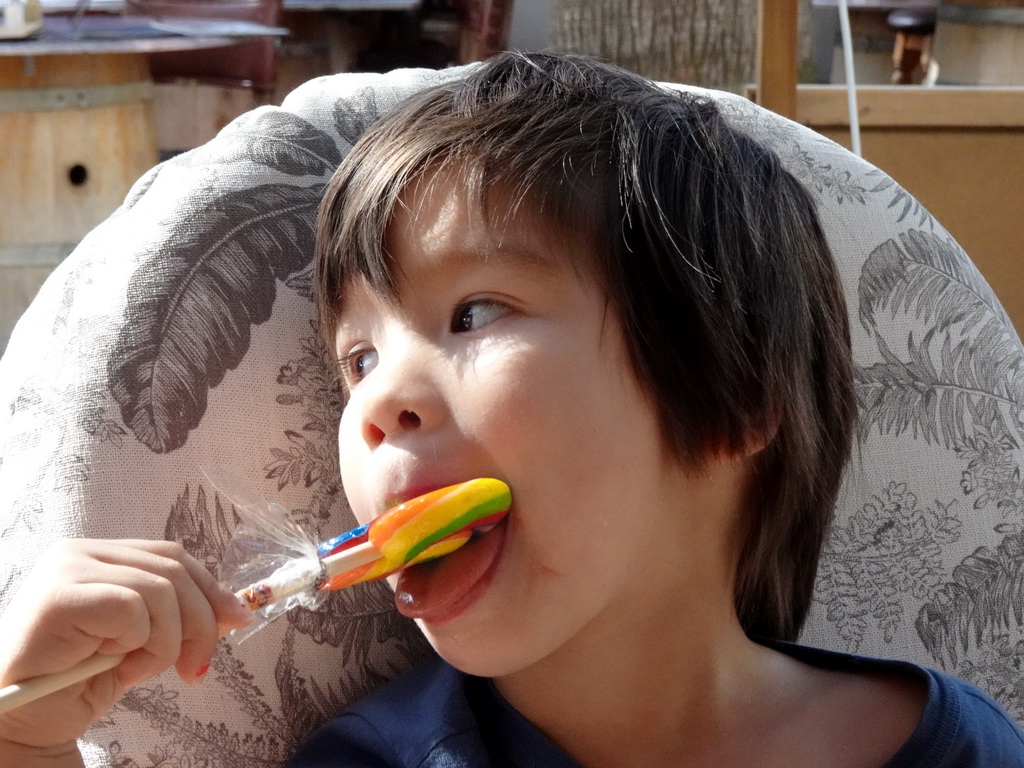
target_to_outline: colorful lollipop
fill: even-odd
[[[268,577],[255,582],[236,592],[242,602],[253,610],[261,609],[274,602],[309,589],[334,590],[362,582],[383,578],[411,564],[437,558],[456,550],[470,540],[473,529],[496,523],[507,513],[511,498],[508,486],[500,480],[485,478],[468,481],[431,492],[393,507],[369,523],[325,542],[318,547],[319,568],[312,568],[304,561],[286,564]]]

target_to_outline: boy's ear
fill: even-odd
[[[744,458],[750,458],[761,452],[774,441],[781,425],[782,416],[780,412],[775,411],[765,416],[765,420],[760,429],[751,430],[745,438],[741,453]]]
[[[773,412],[770,416],[766,415],[761,425],[751,425],[738,446],[730,445],[726,442],[718,445],[710,446],[707,455],[708,460],[731,461],[744,461],[752,458],[759,454],[773,442],[777,435],[781,424],[782,417],[780,412]]]

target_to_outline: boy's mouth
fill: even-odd
[[[503,554],[508,522],[507,516],[499,521],[482,526],[474,530],[472,539],[458,550],[436,561],[408,567],[400,573],[395,588],[395,601],[398,611],[405,616],[436,625],[450,621],[469,608],[485,591],[498,567]]]

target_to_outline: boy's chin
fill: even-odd
[[[519,672],[530,665],[530,661],[501,639],[492,639],[489,644],[477,642],[468,647],[463,640],[451,637],[439,636],[417,621],[427,640],[440,657],[449,664],[467,675],[489,678],[499,678]]]

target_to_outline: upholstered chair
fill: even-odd
[[[329,176],[367,125],[406,95],[456,74],[408,69],[385,75],[345,74],[314,80],[294,91],[280,107],[262,107],[234,121],[208,144],[157,166],[138,181],[121,208],[89,235],[49,279],[16,328],[0,365],[0,591],[4,604],[48,542],[59,537],[150,537],[178,540],[217,575],[236,518],[231,503],[206,480],[202,467],[229,467],[322,537],[339,533],[355,522],[339,491],[336,431],[341,402],[330,360],[313,327],[310,281],[314,215]],[[1024,723],[1024,500],[1024,351],[1013,326],[982,276],[942,225],[885,173],[810,130],[727,93],[712,94],[731,122],[774,149],[814,196],[845,285],[852,325],[862,442],[848,474],[824,557],[804,642],[858,653],[902,658],[945,669],[980,685]],[[281,764],[313,727],[429,652],[413,626],[394,612],[388,587],[376,583],[331,594],[319,611],[292,611],[239,646],[223,640],[206,681],[193,689],[169,673],[133,688],[82,742],[89,767],[272,768]]]

